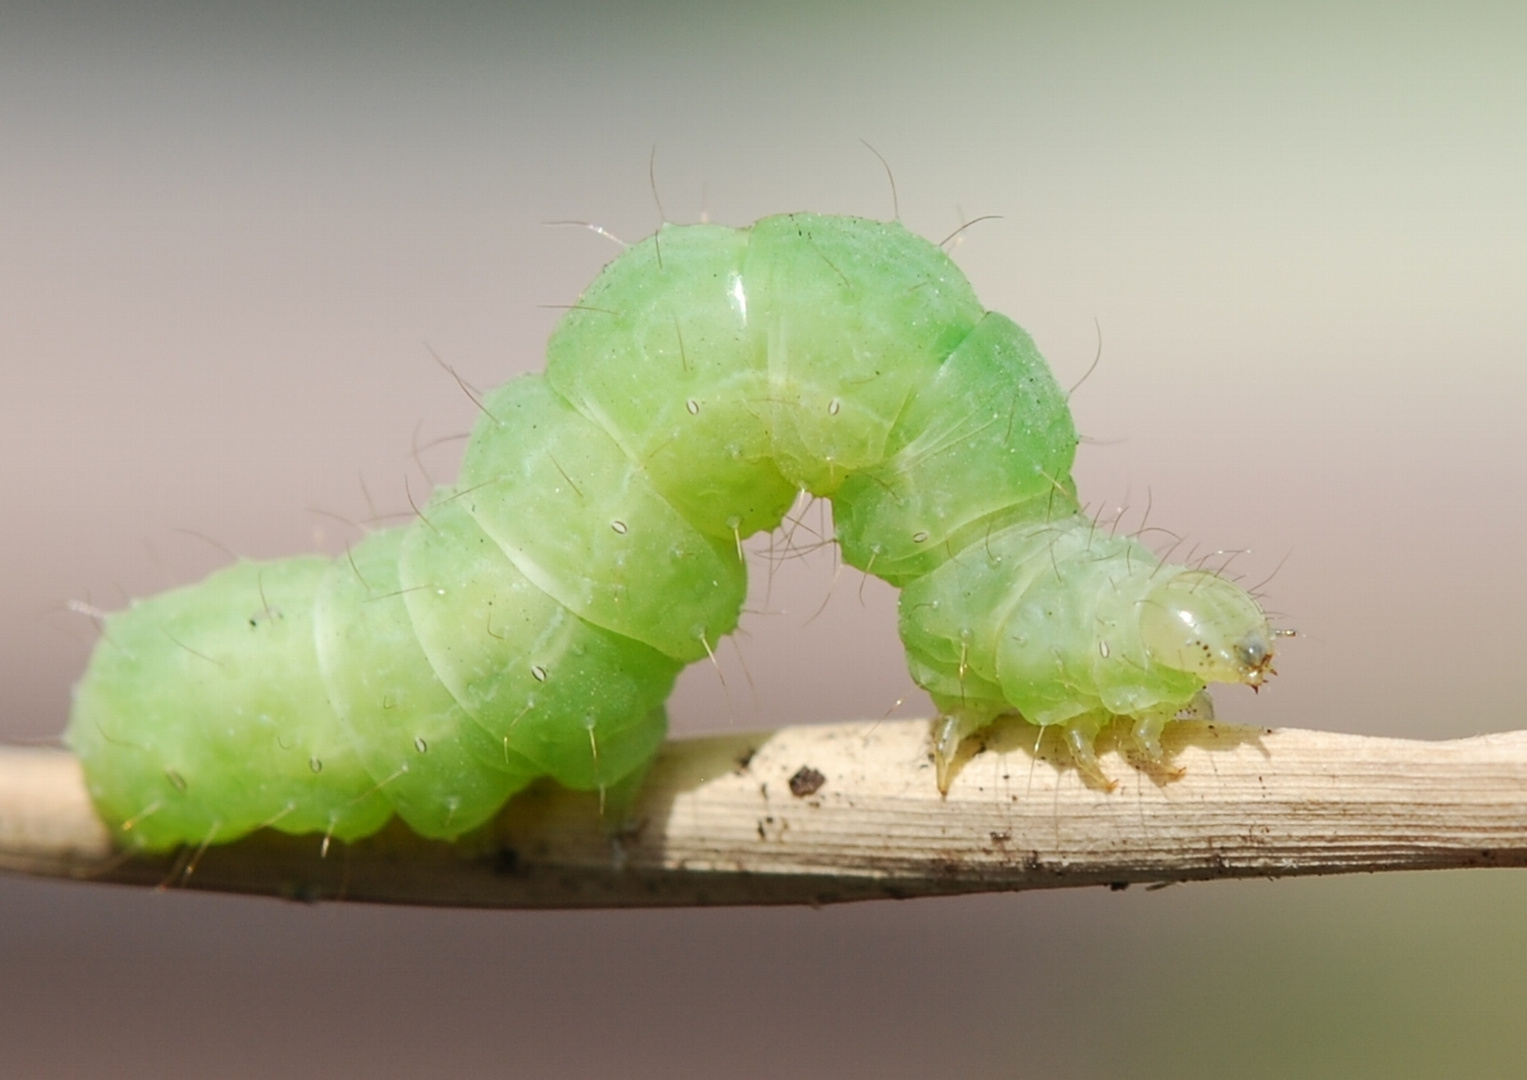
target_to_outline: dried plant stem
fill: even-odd
[[[1181,775],[1152,777],[1110,753],[1103,764],[1121,782],[1112,793],[1087,786],[1047,741],[1035,752],[1033,727],[1013,723],[964,754],[947,798],[935,786],[925,721],[800,726],[767,733],[684,739],[667,744],[618,832],[599,817],[596,798],[539,786],[517,798],[490,828],[455,845],[422,841],[396,824],[366,841],[321,852],[321,838],[263,834],[209,851],[148,858],[119,854],[89,805],[76,761],[66,753],[0,747],[0,869],[36,875],[329,900],[516,908],[786,904],[1075,886],[1429,868],[1527,865],[1527,731],[1438,743],[1196,723],[1175,724],[1169,745]]]

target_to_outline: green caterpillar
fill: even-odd
[[[678,673],[736,627],[746,588],[741,538],[776,527],[800,491],[831,500],[844,561],[902,588],[900,626],[913,676],[940,709],[933,736],[942,787],[959,741],[1006,713],[1064,730],[1078,765],[1097,776],[1093,739],[1113,717],[1129,717],[1139,751],[1159,763],[1161,729],[1177,715],[1206,710],[1205,682],[1261,683],[1271,672],[1273,631],[1249,594],[1210,572],[1163,564],[1136,540],[1104,534],[1080,511],[1070,474],[1077,438],[1064,395],[1028,335],[1005,316],[985,311],[946,253],[895,223],[799,214],[766,218],[747,228],[667,226],[608,265],[552,334],[545,374],[516,378],[485,398],[456,486],[439,489],[408,527],[372,533],[343,557],[246,562],[112,614],[75,698],[67,739],[82,761],[92,798],[126,845],[148,850],[227,841],[261,827],[349,840],[370,835],[395,814],[425,837],[452,838],[487,821],[511,795],[542,775],[576,790],[602,790],[637,779],[666,733],[664,703]]]

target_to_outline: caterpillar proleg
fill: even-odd
[[[668,226],[608,264],[552,334],[545,373],[518,377],[486,396],[456,484],[438,489],[409,526],[370,534],[343,557],[236,563],[199,583],[139,601],[112,615],[76,694],[67,739],[81,759],[95,804],[126,845],[148,850],[227,841],[261,827],[355,840],[397,815],[423,836],[452,838],[485,822],[514,793],[542,775],[576,790],[602,790],[638,777],[666,732],[665,700],[679,671],[736,628],[746,586],[740,539],[777,526],[800,491],[831,500],[844,561],[901,588],[900,627],[912,675],[939,707],[933,739],[941,787],[959,741],[1006,713],[1063,730],[1079,767],[1097,776],[1092,744],[1103,724],[1124,716],[1143,755],[1160,762],[1160,731],[1182,712],[1205,713],[1207,682],[1262,683],[1271,673],[1274,634],[1254,599],[1213,572],[1165,564],[1135,539],[1109,535],[1081,513],[1070,474],[1077,438],[1065,397],[1029,336],[1006,316],[985,310],[945,252],[894,223],[794,213],[742,227]]]

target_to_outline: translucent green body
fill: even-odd
[[[1133,541],[1103,537],[1078,513],[1069,471],[1077,440],[1064,397],[1029,337],[1006,317],[985,311],[946,254],[893,223],[792,214],[743,228],[668,227],[608,265],[552,336],[545,375],[522,376],[487,396],[455,487],[440,490],[408,528],[372,534],[343,559],[245,563],[114,614],[77,694],[69,734],[99,808],[129,843],[151,849],[228,840],[261,826],[351,839],[371,833],[395,812],[423,835],[450,838],[483,823],[516,791],[543,774],[577,790],[603,789],[641,772],[665,733],[664,701],[678,672],[735,628],[747,587],[738,540],[776,526],[801,490],[832,500],[844,560],[903,588],[902,629],[912,671],[946,716],[935,741],[943,759],[959,738],[1005,712],[1077,731],[1081,748],[1111,714],[1134,716],[1146,744],[1214,678],[1258,682],[1270,655],[1261,611],[1228,583],[1172,587],[1178,575]],[[1221,604],[1206,616],[1195,608],[1200,592]]]

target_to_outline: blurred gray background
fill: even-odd
[[[890,217],[892,192],[865,139],[891,163],[905,223],[935,240],[980,214],[954,254],[986,302],[1026,325],[1069,386],[1103,345],[1101,364],[1072,400],[1086,435],[1077,477],[1092,506],[1179,530],[1202,550],[1251,548],[1235,566],[1266,586],[1281,621],[1300,630],[1268,692],[1220,694],[1221,713],[1246,722],[1437,738],[1527,726],[1520,685],[1527,535],[1527,9],[1507,3],[888,3],[235,4],[179,2],[0,6],[0,555],[0,739],[45,742],[59,731],[95,631],[66,601],[107,606],[198,577],[229,558],[343,549],[350,520],[407,507],[405,492],[449,476],[474,410],[428,349],[484,387],[536,367],[556,314],[617,250],[592,232],[542,223],[581,218],[636,239],[660,223],[647,163],[669,220],[735,223],[796,208]],[[1497,871],[919,901],[822,910],[518,914],[328,907],[0,879],[0,1073],[59,1077],[721,1076],[1519,1077],[1527,1066],[1527,876]],[[681,732],[923,714],[895,641],[894,596],[822,555],[775,569],[765,613],[750,619],[722,668],[688,671],[673,704]]]

